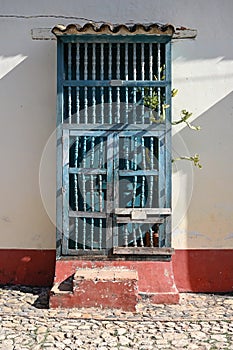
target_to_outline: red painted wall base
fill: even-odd
[[[185,292],[189,291],[196,292],[233,292],[233,249],[220,249],[216,250],[212,249],[198,250],[194,250],[176,250],[175,254],[173,257],[173,267],[176,285],[180,292]]]
[[[216,250],[212,249],[198,250],[194,250],[176,250],[172,258],[172,263],[174,274],[174,278],[177,289],[181,292],[233,292],[233,249],[222,249]],[[53,284],[55,268],[55,250],[0,249],[0,284],[16,284],[40,286],[50,286]],[[148,294],[153,292],[153,278],[155,272],[150,262],[137,262],[140,275],[141,275],[140,284],[140,290]],[[161,286],[162,281],[157,280],[157,287]],[[145,267],[149,271],[144,275]],[[84,264],[91,264],[91,262],[84,262]]]
[[[34,286],[52,286],[54,278],[55,265],[56,261],[56,254],[55,250],[32,250],[10,249],[0,249],[0,284],[14,284]]]

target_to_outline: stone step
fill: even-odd
[[[118,267],[103,267],[99,268],[78,268],[73,276],[73,280],[66,283],[65,288],[60,285],[55,285],[51,291],[50,302],[50,307],[54,308],[57,307],[63,307],[67,308],[78,307],[76,308],[86,307],[117,308],[126,311],[135,311],[138,300],[138,275],[136,270],[134,270]]]

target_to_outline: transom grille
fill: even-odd
[[[154,111],[154,116],[157,120],[161,117],[162,106],[165,102],[166,73],[165,66],[165,44],[143,43],[69,43],[64,45],[64,96],[63,121],[70,123],[124,123],[149,124],[153,122],[150,118],[147,107],[145,109],[145,96],[157,96],[157,105]]]

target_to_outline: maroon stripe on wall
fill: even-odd
[[[210,249],[212,250],[204,249],[197,249],[193,250],[176,250],[173,259],[173,270],[177,289],[181,292],[193,291],[194,292],[229,292],[233,291],[233,249]]]
[[[5,249],[0,249],[0,284],[16,284],[36,286],[51,286],[53,283],[55,267],[55,262],[56,254],[55,250],[37,250]]]
[[[177,289],[181,292],[186,292],[190,291],[197,292],[229,292],[233,291],[233,249],[209,250],[196,249],[194,250],[176,250],[172,258],[173,264],[173,270]],[[0,249],[0,284],[18,284],[36,286],[50,286],[53,284],[55,269],[55,250],[37,250],[5,249]],[[154,263],[146,262],[134,263],[122,262],[122,266],[131,265],[135,267],[140,264],[140,271],[144,265],[145,270]],[[149,282],[143,281],[139,282],[150,287],[150,274],[146,274]],[[88,261],[83,261],[83,265],[89,265]],[[116,263],[119,267],[119,262]]]

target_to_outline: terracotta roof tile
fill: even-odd
[[[97,34],[126,35],[145,34],[149,35],[151,34],[162,35],[168,35],[172,36],[175,32],[175,28],[169,24],[164,25],[156,23],[138,24],[119,24],[103,23],[87,22],[82,26],[78,24],[70,24],[66,26],[62,25],[58,25],[53,28],[52,31],[56,36],[64,35],[68,35],[93,34]]]

